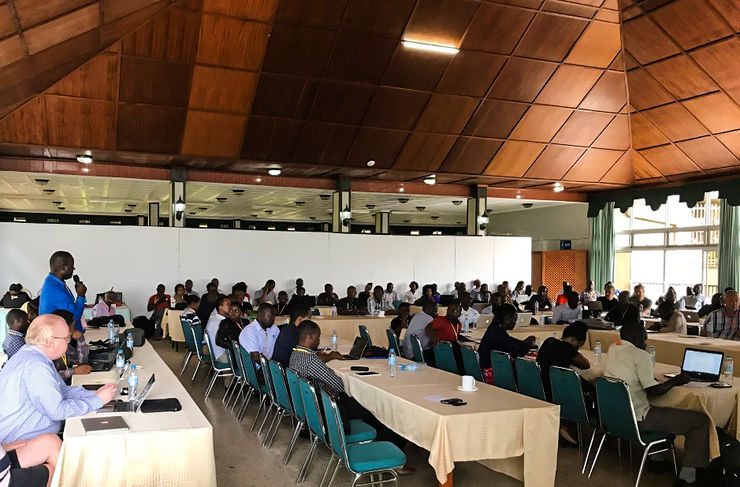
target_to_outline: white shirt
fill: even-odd
[[[605,375],[622,380],[629,386],[629,392],[634,408],[637,420],[642,421],[648,413],[650,406],[645,389],[646,389],[659,383],[654,377],[654,367],[649,354],[644,350],[639,349],[626,340],[621,340],[612,344],[609,348]]]
[[[570,323],[578,320],[582,319],[582,308],[579,304],[575,309],[570,308],[570,306],[566,303],[556,306],[553,312],[552,322],[555,324],[561,321],[565,321]]]
[[[396,290],[390,291],[392,292],[387,292],[387,290],[384,290],[384,299],[391,304],[399,300],[398,294]]]
[[[266,297],[264,301],[273,304],[276,302],[276,293],[273,289],[267,293]],[[265,294],[263,290],[264,289],[260,289],[255,292],[254,297],[255,302]]]
[[[257,320],[255,320],[241,331],[239,338],[240,343],[249,353],[256,352],[260,353],[266,357],[271,359],[274,348],[274,345],[280,331],[278,327],[274,325],[266,329],[261,326]]]
[[[221,322],[225,317],[221,315],[216,311],[216,315],[212,314],[208,321],[206,328],[206,332],[211,342],[215,359],[219,359],[226,351],[225,349],[221,347],[216,344],[216,336]]]
[[[372,295],[367,299],[367,307],[368,313],[372,316],[377,316],[379,311],[388,311],[394,309],[392,304],[387,301],[384,298],[381,303],[378,303]]]
[[[461,308],[461,313],[459,319],[460,323],[464,325],[466,321],[468,325],[477,324],[479,317],[480,313],[471,306],[470,306],[467,311]]]
[[[421,311],[417,313],[412,317],[403,339],[403,349],[405,357],[410,358],[414,356],[411,339],[412,334],[416,335],[419,339],[422,345],[422,349],[429,348],[430,339],[424,331],[427,325],[433,321],[433,317]]]
[[[696,295],[688,295],[680,299],[680,308],[685,309],[690,308],[698,311],[702,307],[704,306],[706,298],[703,294]]]
[[[403,301],[407,303],[413,304],[415,301],[421,298],[421,290],[417,288],[416,292],[413,292],[410,290],[405,293]]]

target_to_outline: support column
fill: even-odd
[[[185,191],[186,179],[186,173],[184,169],[180,168],[171,168],[170,187],[170,209],[169,222],[171,227],[183,228],[185,226],[186,202],[186,195]]]
[[[143,215],[139,215],[137,218],[137,222],[138,226],[146,226],[146,220],[144,216]]]
[[[159,202],[155,201],[156,202],[149,202],[148,222],[148,226],[153,226],[157,227],[159,224],[159,217],[160,211]]]
[[[350,233],[351,207],[351,195],[350,180],[340,179],[338,182],[338,190],[333,193],[332,198],[332,232],[337,233]]]
[[[236,229],[241,229],[242,227],[242,220],[240,219],[237,219],[233,220],[233,228]]]
[[[488,225],[488,217],[486,212],[487,208],[487,186],[479,185],[474,188],[472,197],[468,199],[466,226],[466,235],[472,236],[473,235],[482,236],[486,235],[486,229]]]
[[[390,212],[385,211],[383,212],[375,212],[375,234],[389,234],[389,230]]]

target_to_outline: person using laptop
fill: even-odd
[[[566,296],[567,302],[556,306],[553,312],[552,321],[557,324],[566,324],[582,319],[583,311],[579,301],[579,294],[571,290]]]
[[[103,296],[103,299],[94,306],[92,310],[91,314],[93,318],[104,317],[108,317],[112,316],[116,314],[115,293],[111,291],[106,291]]]
[[[712,297],[710,303],[706,304],[699,309],[697,315],[701,318],[708,316],[712,312],[716,310],[721,309],[723,305],[723,295],[720,293],[715,293]],[[29,303],[29,314],[30,312],[30,305],[33,301]]]
[[[65,383],[69,384],[73,375],[85,375],[90,373],[92,369],[88,362],[89,348],[85,340],[83,333],[74,328],[74,318],[71,312],[64,310],[56,310],[52,314],[62,317],[69,327],[71,337],[67,347],[67,351],[58,359],[54,360],[54,365]]]
[[[495,311],[494,318],[482,338],[478,349],[480,365],[487,383],[492,383],[491,356],[491,351],[495,350],[508,353],[512,359],[526,355],[531,349],[536,348],[535,342],[536,340],[535,336],[529,336],[523,341],[509,335],[508,331],[512,330],[516,325],[518,315],[515,308],[511,305],[507,304],[502,304]]]
[[[680,303],[681,309],[700,310],[704,306],[706,299],[702,292],[703,289],[702,284],[695,284],[693,288],[687,287],[687,293],[685,297],[681,298]]]
[[[615,293],[616,291],[615,287],[609,283],[605,288],[605,292],[604,296],[599,296],[596,300],[601,303],[603,312],[609,313],[612,310],[614,306],[618,301]]]
[[[727,290],[724,295],[723,302],[723,307],[710,313],[705,320],[702,335],[731,340],[736,340],[740,338],[740,312],[738,298],[738,292],[734,290]]]
[[[484,308],[480,313],[481,314],[491,315],[495,314],[497,308],[501,306],[504,302],[504,296],[498,292],[496,292],[490,295],[490,305]]]
[[[580,294],[580,300],[581,304],[585,304],[592,301],[596,301],[600,295],[598,291],[596,291],[594,287],[594,283],[592,280],[588,280],[585,288]]]
[[[685,440],[683,463],[677,484],[681,486],[696,485],[696,469],[708,467],[709,460],[709,434],[710,422],[706,414],[696,411],[672,408],[652,407],[649,402],[649,398],[664,394],[674,387],[686,384],[691,380],[683,373],[662,383],[658,382],[654,376],[654,368],[650,355],[645,351],[647,336],[647,332],[637,319],[623,323],[620,333],[621,339],[610,346],[604,375],[622,380],[627,384],[639,430],[643,432],[661,432],[684,436]]]
[[[532,295],[526,305],[526,309],[533,311],[534,309],[534,304],[537,303],[539,311],[552,310],[553,306],[551,301],[548,296],[548,288],[542,284],[538,289],[536,294]]]
[[[657,312],[661,320],[660,322],[656,323],[649,327],[650,330],[663,333],[668,332],[674,332],[685,335],[687,332],[688,323],[683,313],[676,309],[672,302],[665,301],[658,305]]]
[[[412,340],[412,335],[417,336],[420,341],[424,360],[428,364],[432,365],[435,364],[430,335],[427,331],[428,325],[437,317],[438,307],[436,303],[428,300],[422,304],[422,311],[415,313],[411,320],[405,333],[402,345],[401,344],[405,358],[413,359],[414,355]]]

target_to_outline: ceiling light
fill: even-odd
[[[430,218],[433,220],[436,220],[440,217],[436,215],[432,215]]]
[[[227,199],[226,197],[218,197],[216,198],[217,202],[222,203],[223,203],[228,200]]]
[[[418,206],[416,207],[417,211],[421,212],[425,211],[426,208],[423,206]]]
[[[405,204],[406,203],[409,201],[409,198],[398,198],[399,203]]]
[[[368,204],[366,205],[365,205],[368,210],[372,210],[377,206],[373,204]]]
[[[456,206],[460,206],[463,202],[462,200],[454,200],[453,199],[452,204]]]
[[[87,173],[88,171],[89,173],[89,168],[85,167],[81,169],[83,170],[82,171]]]
[[[44,193],[50,194],[53,194],[55,191],[55,189],[52,189],[51,188],[42,190]]]
[[[272,226],[268,226],[267,229],[268,230],[276,230],[276,227],[271,225]]]
[[[368,229],[364,229],[360,232],[363,234],[370,234],[372,233],[371,230]]]
[[[295,202],[296,206],[301,207],[305,205],[305,202],[303,201],[297,201]]]
[[[404,192],[405,190],[403,186],[402,185],[399,189],[399,192]]]
[[[287,231],[295,231],[296,229],[296,228],[292,226],[288,226],[290,227],[287,227]]]
[[[92,155],[88,154],[77,154],[76,159],[79,163],[88,164],[92,163],[93,159]]]
[[[258,183],[261,183],[262,180],[261,177],[258,177],[254,180]]]
[[[266,208],[265,213],[269,215],[273,213],[273,210],[269,209],[267,209]]]
[[[195,211],[191,211],[187,213],[190,215],[195,215],[196,213]],[[130,210],[124,210],[127,211],[132,211]]]
[[[208,228],[208,225],[206,224],[201,224],[200,223],[199,228]]]
[[[312,220],[316,220],[316,216],[309,216],[309,219]]]
[[[331,194],[321,194],[320,197],[320,199],[325,201],[330,199],[331,198]]]
[[[24,217],[14,217],[14,222],[26,222],[26,218]]]
[[[430,175],[426,177],[423,180],[425,184],[432,185],[436,184],[436,176],[434,175]]]
[[[64,202],[60,201],[52,201],[52,204],[56,206],[60,205]]]
[[[521,194],[517,194],[516,197],[516,199],[521,199]]]
[[[277,168],[273,168],[268,170],[268,174],[271,176],[278,176],[281,174],[281,170]]]
[[[124,209],[124,212],[129,213],[133,212],[132,211],[132,209],[128,208]],[[194,212],[191,212],[191,214],[194,214]]]
[[[35,182],[41,186],[44,186],[48,184],[49,183],[49,179],[45,179],[37,178],[39,179],[34,179]]]
[[[134,208],[138,205],[136,204],[135,204],[130,203],[126,205],[131,208]]]
[[[199,207],[198,209],[202,211],[205,211],[209,209],[206,207]]]
[[[410,223],[410,220],[403,220],[404,223]]]
[[[401,42],[405,47],[435,52],[447,54],[456,54],[460,50],[452,46],[443,45],[420,42],[414,41],[409,41],[405,40]]]
[[[557,182],[554,184],[553,191],[556,192],[561,192],[565,189],[563,185],[559,182]]]
[[[433,231],[432,234],[433,235],[442,235],[442,232],[438,230],[437,231]]]
[[[420,235],[420,231],[418,230],[412,230],[411,232],[410,230],[410,235],[412,235],[416,236]]]
[[[109,224],[115,224],[119,225],[123,223],[119,220],[113,220],[109,222],[111,223]]]
[[[253,213],[252,212],[251,217],[256,217],[254,218],[258,217],[258,214],[254,213]]]
[[[56,207],[60,210],[64,210],[67,209],[63,206]]]
[[[369,167],[371,167],[375,165],[375,160],[368,160],[366,164]]]
[[[232,192],[237,195],[240,195],[244,193],[246,191],[243,189],[232,189]]]

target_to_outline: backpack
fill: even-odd
[[[726,487],[740,487],[740,441],[729,435],[721,428],[717,428],[718,437],[720,449],[720,457],[715,459],[710,463],[709,472],[711,479],[711,484]]]
[[[146,338],[150,337],[154,334],[155,328],[153,321],[149,318],[145,316],[138,316],[133,319],[132,323],[134,327],[140,329],[144,330]]]

